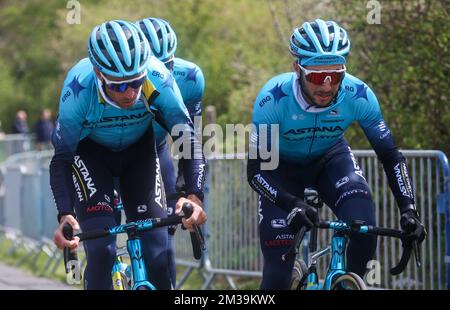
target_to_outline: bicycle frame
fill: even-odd
[[[155,228],[181,224],[183,217],[187,218],[193,213],[193,207],[189,203],[185,203],[182,208],[183,214],[169,218],[152,218],[138,221],[100,230],[85,232],[75,235],[81,241],[99,238],[126,233],[128,234],[127,248],[131,261],[131,268],[134,282],[132,290],[136,290],[144,287],[151,290],[156,290],[155,286],[149,281],[142,250],[141,242],[137,232],[153,230]],[[197,226],[194,224],[195,233],[191,234],[191,241],[193,249],[194,257],[196,253],[200,253],[205,246],[203,237]],[[120,256],[118,256],[113,266],[112,273],[113,277],[120,277],[120,269],[121,265]],[[67,223],[63,229],[65,237],[70,240],[74,237],[72,227]],[[67,266],[66,255],[65,256],[65,266]],[[65,253],[70,251],[65,247]]]
[[[345,257],[347,242],[347,238],[344,236],[333,235],[331,243],[331,247],[329,246],[323,249],[314,252],[309,254],[309,258],[310,266],[308,272],[307,284],[306,289],[309,290],[330,290],[333,281],[335,277],[346,273],[346,264]],[[327,273],[323,284],[320,285],[316,270],[316,266],[318,258],[330,253],[331,250],[332,255]]]
[[[136,290],[142,287],[145,287],[151,290],[156,290],[155,286],[148,280],[148,275],[143,256],[142,247],[140,239],[137,232],[143,230],[150,230],[155,227],[153,221],[141,221],[139,222],[126,224],[117,226],[110,229],[109,232],[111,235],[115,235],[127,232],[128,237],[127,244],[127,250],[129,254],[131,262],[131,267],[133,278],[133,290]],[[117,269],[118,265],[117,260],[113,267],[113,273],[115,268]]]
[[[141,287],[146,287],[151,290],[156,290],[155,286],[148,281],[148,276],[143,257],[142,249],[140,240],[135,231],[128,233],[127,249],[130,256],[131,262],[131,268],[133,275],[133,290],[137,290]]]
[[[421,266],[417,242],[409,240],[404,232],[396,230],[365,225],[360,221],[354,221],[350,224],[340,221],[326,221],[321,223],[312,230],[309,247],[311,251],[308,256],[309,261],[306,290],[330,290],[335,278],[347,273],[346,266],[346,254],[348,238],[352,233],[394,237],[402,240],[403,252],[399,264],[391,269],[391,274],[394,275],[400,274],[406,267],[411,253],[414,253],[417,267]],[[334,230],[331,245],[321,250],[315,251],[317,228],[330,229]],[[319,278],[317,274],[316,267],[318,258],[330,252],[331,250],[332,255],[327,273],[325,278],[323,284],[319,284]],[[298,251],[307,228],[302,228],[296,236],[294,244],[286,254],[282,257],[285,261],[299,254]],[[305,280],[301,278],[301,283]]]

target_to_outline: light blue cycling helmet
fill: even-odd
[[[169,60],[174,54],[176,50],[177,46],[177,38],[175,32],[167,21],[159,18],[150,17],[141,20],[136,23],[142,31],[146,37],[150,45],[153,55],[157,57],[160,61],[165,62]]]
[[[147,69],[151,54],[149,45],[143,33],[134,24],[121,20],[112,20],[104,23],[95,27],[90,36],[88,43],[88,52],[90,60],[95,67],[102,73],[115,77],[129,77],[140,73]]]
[[[300,65],[321,65],[346,64],[346,57],[349,53],[351,44],[346,31],[334,21],[324,21],[318,18],[313,22],[306,22],[300,27],[294,29],[290,39],[290,51],[292,55],[298,59]]]

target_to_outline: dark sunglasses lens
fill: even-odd
[[[106,84],[109,89],[115,92],[119,92],[120,93],[125,92],[128,86],[128,84],[127,83],[124,83],[120,84]]]
[[[341,82],[344,72],[326,72],[322,73],[311,73],[306,76],[307,81],[317,85],[322,85],[325,81],[329,80],[331,85],[335,85]]]
[[[136,89],[140,87],[144,82],[146,78],[146,76],[138,80],[128,83],[128,86],[134,89]]]
[[[142,85],[146,78],[146,76],[144,76],[144,77],[138,80],[131,82],[127,82],[119,84],[107,84],[107,87],[111,90],[117,92],[122,93],[126,91],[128,87],[135,89],[139,88]]]

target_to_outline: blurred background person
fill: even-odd
[[[16,116],[12,126],[12,132],[13,134],[17,134],[20,133],[25,134],[29,133],[29,128],[27,122],[27,113],[23,110],[19,110],[16,112]]]
[[[38,120],[35,125],[36,141],[36,149],[38,150],[51,149],[51,135],[54,125],[54,124],[51,118],[51,111],[48,109],[43,109]]]

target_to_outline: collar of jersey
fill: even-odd
[[[152,95],[156,90],[156,89],[150,80],[148,78],[143,83],[140,96],[144,96],[147,101],[149,101]],[[104,95],[102,94],[101,87],[101,83],[102,82],[97,79],[95,79],[96,81],[98,93],[98,102],[102,104],[106,104],[107,103],[117,108],[121,108],[117,106],[117,105],[107,98],[106,94]]]
[[[301,90],[301,86],[298,75],[294,73],[293,76],[293,82],[292,84],[294,97],[296,101],[302,110],[306,112],[314,113],[318,113],[325,112],[331,109],[336,107],[343,99],[345,95],[343,91],[341,91],[342,86],[342,82],[340,88],[337,95],[337,98],[333,99],[334,101],[335,102],[330,105],[322,108],[314,106],[310,106],[307,102]]]

